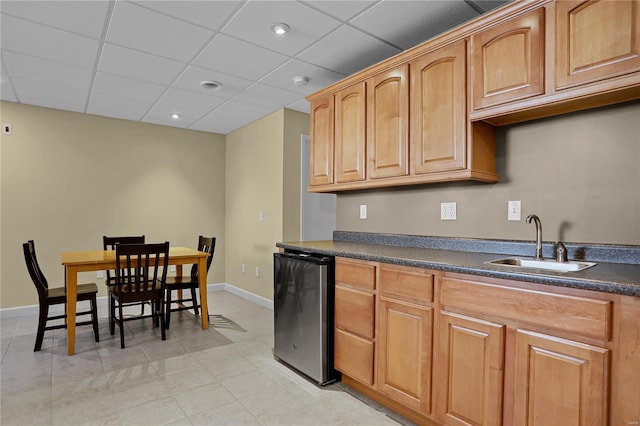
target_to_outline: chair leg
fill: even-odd
[[[108,295],[109,307],[109,320],[110,334],[113,335],[115,334],[115,304],[114,299],[112,294],[111,293]]]
[[[34,348],[34,352],[40,351],[42,346],[45,329],[48,315],[48,306],[45,301],[44,304],[41,300],[39,307],[39,317],[38,326],[35,345]]]
[[[166,330],[168,327],[165,323],[165,317],[163,311],[164,303],[165,302],[161,299],[157,301],[158,314],[160,321],[161,334],[161,338],[163,341],[166,340]]]
[[[94,294],[90,300],[91,308],[91,315],[92,321],[95,340],[97,342],[99,342],[99,332],[98,323],[97,304],[96,295]]]
[[[170,289],[166,291],[166,297],[167,297],[165,310],[166,312],[166,318],[164,322],[165,324],[165,328],[168,329],[170,325],[171,306],[172,302],[171,298],[172,294],[172,289],[171,291]]]
[[[194,287],[191,287],[192,302],[195,315],[198,315],[199,313],[197,301],[196,296],[196,291]]]
[[[118,305],[119,313],[118,324],[120,329],[120,333],[121,349],[125,349],[124,336],[124,327],[123,310],[122,301],[119,301]]]

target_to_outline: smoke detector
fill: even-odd
[[[295,76],[293,79],[294,84],[297,86],[304,86],[308,85],[309,81],[309,78],[305,76]]]

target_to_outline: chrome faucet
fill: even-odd
[[[533,219],[536,227],[536,250],[535,259],[543,259],[542,250],[542,227],[541,222],[538,216],[533,213],[526,218],[526,222],[530,224]]]

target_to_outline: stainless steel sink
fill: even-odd
[[[485,262],[485,264],[497,265],[523,269],[536,269],[559,272],[575,272],[597,265],[593,262],[577,261],[558,262],[550,259],[537,260],[533,258],[519,257],[509,257]]]

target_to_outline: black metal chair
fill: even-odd
[[[34,352],[41,350],[45,331],[49,330],[66,328],[66,324],[53,325],[49,326],[46,325],[48,321],[57,320],[66,318],[66,314],[49,316],[49,307],[53,305],[65,304],[67,300],[65,288],[49,288],[48,283],[38,263],[36,255],[34,241],[30,240],[23,244],[23,249],[25,260],[29,274],[37,290],[39,298],[39,319]],[[91,308],[89,311],[77,312],[75,316],[87,315],[91,314],[91,321],[76,322],[76,325],[93,325],[95,341],[99,343],[98,319],[96,297],[98,289],[95,283],[87,283],[77,285],[77,301],[89,301]]]
[[[198,302],[196,296],[199,286],[199,276],[198,265],[194,264],[191,269],[190,276],[167,277],[166,288],[166,328],[168,329],[170,325],[170,320],[171,312],[189,310],[193,308],[195,315],[198,315],[201,306]],[[214,255],[216,239],[215,237],[209,237],[199,236],[198,243],[198,250],[209,253],[207,260],[207,274],[208,272]],[[183,298],[172,301],[172,292],[178,290],[190,290],[191,294],[191,298]],[[178,307],[171,307],[172,303],[178,304]],[[189,305],[183,305],[187,301]]]
[[[164,310],[164,295],[169,256],[169,242],[150,244],[115,244],[116,260],[115,280],[108,287],[110,301],[109,306],[109,322],[111,335],[115,335],[115,325],[119,325],[120,333],[121,348],[125,348],[124,339],[124,321],[153,317],[155,327],[160,327],[162,340],[166,340]],[[123,307],[136,304],[150,302],[152,311],[150,315],[143,315],[124,318]],[[116,304],[118,309],[116,314]]]

